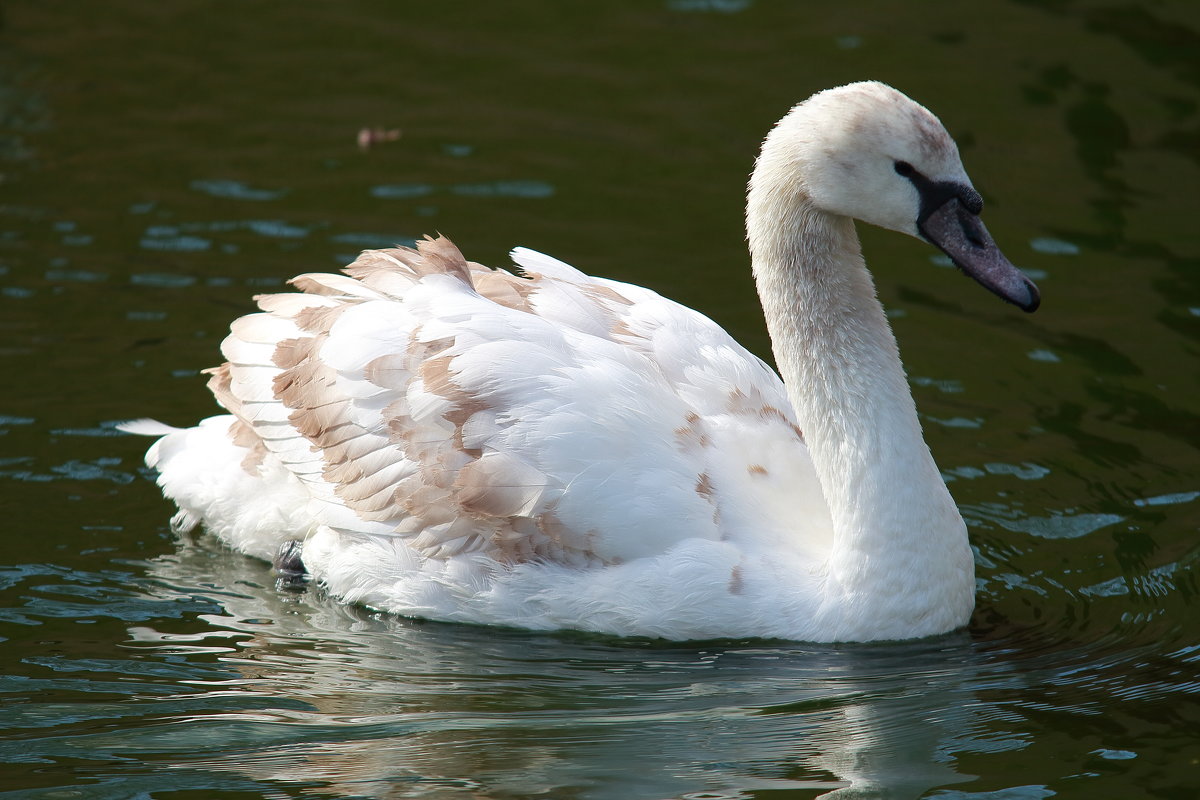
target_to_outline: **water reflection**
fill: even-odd
[[[753,643],[687,647],[415,622],[379,617],[312,596],[281,594],[271,586],[266,568],[237,556],[199,546],[149,564],[161,600],[199,592],[220,600],[221,613],[203,615],[210,629],[177,634],[146,627],[133,627],[131,646],[148,659],[214,656],[233,671],[226,679],[202,681],[196,699],[221,697],[224,708],[171,720],[175,735],[155,725],[137,735],[179,768],[232,772],[261,781],[316,784],[346,796],[381,796],[446,788],[471,789],[483,796],[528,796],[574,789],[585,797],[652,798],[702,792],[714,797],[739,797],[750,791],[807,790],[828,797],[917,798],[933,788],[971,780],[956,769],[955,753],[1021,747],[1021,738],[1010,734],[976,737],[992,710],[976,696],[973,686],[1021,681],[982,656],[965,633],[928,642],[881,646],[822,647]]]
[[[194,775],[228,774],[264,785],[305,786],[341,796],[420,796],[460,790],[476,797],[555,795],[608,798],[795,796],[839,798],[916,798],[940,788],[939,797],[1048,796],[1054,791],[1023,774],[975,774],[967,764],[1033,748],[1032,720],[1051,718],[1071,735],[1054,749],[1059,780],[1084,781],[1135,768],[1144,748],[1132,733],[1152,721],[1168,729],[1186,723],[1188,710],[1170,700],[1200,693],[1191,665],[1200,659],[1195,645],[1163,653],[1162,636],[1145,645],[1131,645],[1130,628],[1148,623],[1136,618],[1111,631],[1088,631],[1089,606],[1100,596],[1067,596],[1061,586],[1013,584],[1003,591],[1051,607],[1069,598],[1072,612],[1032,627],[1006,620],[985,602],[972,631],[923,642],[834,647],[748,642],[685,646],[408,621],[374,615],[310,594],[279,593],[265,566],[201,542],[146,564],[156,604],[209,605],[192,625],[135,621],[127,646],[148,671],[176,674],[180,692],[144,702],[142,726],[73,738],[73,747],[117,753],[135,751],[157,764]]]

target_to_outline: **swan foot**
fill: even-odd
[[[305,591],[309,580],[309,576],[302,559],[302,542],[295,540],[282,543],[273,560],[273,564],[276,574],[276,586],[278,590],[296,592]]]

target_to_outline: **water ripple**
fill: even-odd
[[[1098,719],[1112,701],[1129,706],[1157,697],[1195,694],[1194,647],[1179,648],[1134,680],[1128,666],[1148,656],[1118,637],[1075,641],[1048,627],[880,645],[821,646],[758,642],[685,645],[407,621],[341,605],[313,591],[299,595],[278,593],[266,566],[206,543],[116,570],[85,572],[39,563],[0,571],[0,590],[21,592],[21,614],[45,627],[87,617],[124,623],[127,655],[30,653],[23,657],[29,676],[0,681],[0,691],[15,700],[9,730],[38,733],[0,744],[0,762],[49,764],[80,758],[104,759],[113,767],[129,759],[205,776],[210,792],[221,774],[259,786],[265,781],[357,796],[420,786],[435,793],[464,775],[494,795],[550,792],[570,781],[605,786],[604,797],[676,796],[722,786],[810,792],[906,784],[953,797],[947,786],[971,780],[954,762],[973,754],[1017,753],[1035,746],[1029,720],[1054,715]],[[1051,594],[1044,582],[1032,588],[1016,581],[1010,592]]]
[[[242,182],[233,180],[198,180],[192,181],[189,185],[192,189],[215,197],[244,200],[265,201],[277,199],[286,194],[286,190],[272,190],[253,188]]]

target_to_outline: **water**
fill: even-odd
[[[0,502],[6,522],[0,564],[0,797],[681,797],[1192,798],[1200,787],[1200,623],[1196,623],[1200,442],[1200,234],[1194,223],[1200,167],[1200,18],[1193,3],[1040,2],[801,4],[742,1],[456,4],[427,10],[369,1],[319,5],[116,2],[72,5],[18,0],[6,6],[0,45]],[[834,647],[755,641],[684,645],[477,628],[378,617],[310,593],[279,593],[266,566],[167,531],[170,512],[139,464],[144,441],[115,434],[112,422],[143,414],[186,425],[215,410],[197,371],[213,365],[228,321],[296,272],[337,268],[359,250],[443,231],[476,260],[498,265],[516,243],[543,249],[594,273],[645,284],[708,313],[756,352],[768,354],[741,238],[741,194],[758,140],[785,108],[817,89],[862,77],[884,78],[936,109],[959,140],[997,242],[1042,284],[1044,309],[1027,318],[952,274],[925,245],[869,230],[863,241],[901,345],[930,444],[969,523],[978,558],[978,609],[969,630],[928,642]],[[355,144],[362,128],[402,133],[363,152]]]

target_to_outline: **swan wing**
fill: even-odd
[[[423,557],[444,558],[475,551],[507,563],[543,561],[572,565],[619,562],[659,553],[684,538],[722,538],[749,501],[731,496],[762,459],[807,464],[807,457],[779,379],[710,320],[646,289],[589,277],[562,262],[523,248],[512,253],[524,276],[467,262],[448,239],[423,240],[417,249],[367,251],[341,275],[303,275],[292,281],[301,293],[259,296],[260,313],[237,319],[222,347],[227,363],[213,371],[210,388],[236,419],[230,433],[247,454],[242,466],[251,471],[267,457],[278,461],[308,488],[314,521],[349,535],[400,537]],[[770,453],[742,453],[760,441]]]

